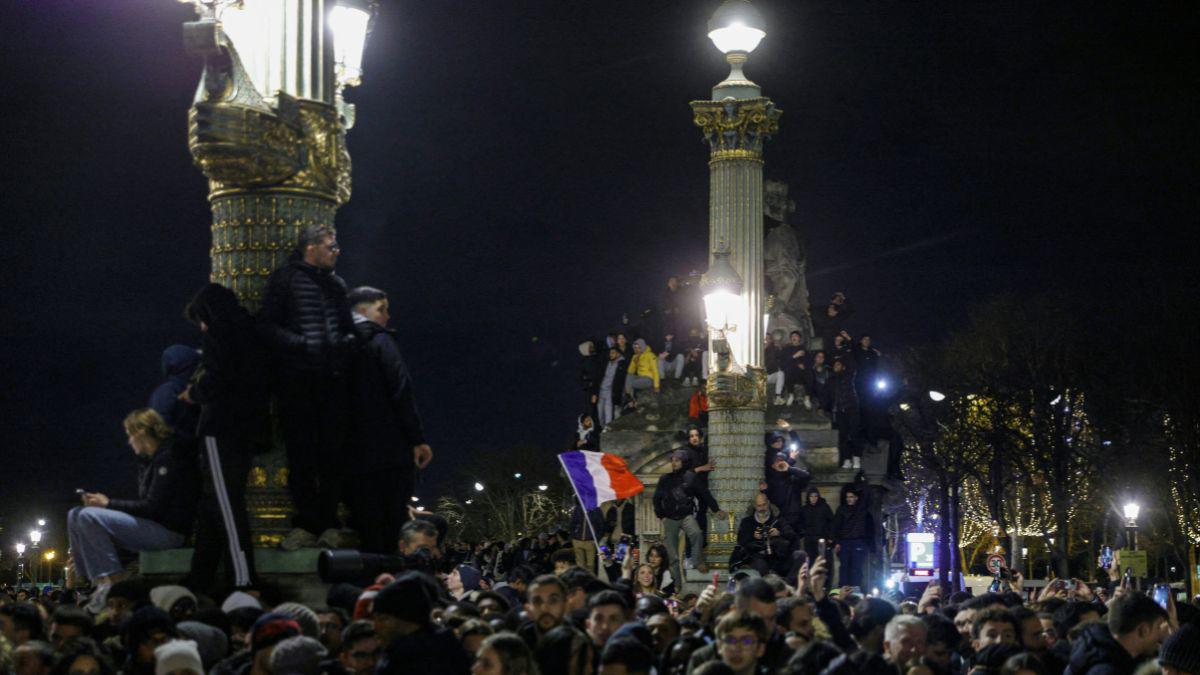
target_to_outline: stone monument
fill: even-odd
[[[763,211],[770,228],[764,239],[764,269],[769,291],[774,300],[770,305],[768,330],[781,330],[787,333],[798,330],[806,343],[814,334],[809,308],[809,295],[805,273],[807,261],[805,248],[801,238],[788,220],[788,216],[795,211],[795,203],[787,198],[788,186],[783,181],[767,180],[764,185]]]

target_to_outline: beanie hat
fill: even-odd
[[[463,586],[464,593],[481,589],[482,572],[474,567],[466,564],[461,564],[457,567]]]
[[[251,595],[242,591],[235,591],[229,595],[221,605],[221,611],[227,614],[237,609],[245,607],[249,607],[257,609],[262,609],[262,604],[258,599]]]
[[[286,615],[296,621],[300,625],[302,635],[314,638],[318,637],[320,631],[319,624],[319,619],[313,610],[303,605],[293,602],[287,602],[278,605],[272,610],[274,613]]]
[[[678,449],[673,451],[671,455],[671,459],[679,459],[682,461],[687,462],[689,458],[689,454],[687,450],[682,449]]]
[[[166,675],[173,672],[189,671],[198,675],[204,675],[205,671],[196,643],[190,640],[171,640],[155,648],[155,675]]]
[[[420,573],[410,571],[399,575],[394,582],[380,590],[375,598],[373,609],[374,613],[388,615],[423,626],[429,626],[432,601],[427,584],[422,578]]]
[[[1200,673],[1200,626],[1194,623],[1188,623],[1163,641],[1158,659],[1159,664],[1173,667],[1182,671],[1193,673]]]
[[[281,640],[275,647],[270,659],[270,670],[275,675],[317,675],[320,671],[320,663],[328,653],[318,640],[305,636],[297,636]]]
[[[301,631],[299,624],[293,619],[287,615],[272,612],[261,616],[255,623],[251,630],[251,652],[255,653],[265,648],[273,646],[284,639],[300,635]]]
[[[169,612],[180,599],[189,598],[196,603],[196,597],[192,592],[183,586],[172,585],[154,587],[149,594],[150,600],[153,605],[164,611]]]
[[[177,626],[178,632],[184,637],[194,642],[204,668],[205,672],[228,654],[228,638],[223,631],[215,627],[196,621],[182,621]]]

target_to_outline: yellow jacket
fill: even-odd
[[[654,389],[658,389],[660,385],[657,355],[648,349],[644,349],[641,354],[637,354],[633,355],[627,372],[632,375],[639,376],[652,377]]]

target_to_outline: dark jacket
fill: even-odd
[[[703,507],[715,512],[720,510],[717,502],[690,466],[685,464],[680,470],[671,472],[662,476],[657,484],[653,498],[655,517],[679,520],[693,514],[696,499],[700,500]]]
[[[581,387],[585,394],[592,396],[598,395],[601,382],[604,376],[607,359],[607,349],[602,357],[598,352],[591,354],[582,353],[586,344],[581,346],[580,377]]]
[[[808,471],[790,465],[784,472],[776,471],[773,467],[767,470],[766,477],[767,488],[766,493],[770,502],[780,509],[784,519],[794,528],[800,524],[805,490],[809,482],[811,475]]]
[[[188,443],[170,437],[161,443],[154,455],[148,459],[140,458],[138,499],[110,499],[108,508],[159,523],[173,532],[187,536],[192,529],[195,505],[199,498],[199,477],[194,450]]]
[[[361,320],[354,325],[363,348],[350,360],[350,412],[351,416],[344,468],[350,473],[366,473],[383,470],[414,471],[412,447],[426,443],[420,417],[417,409],[411,376],[395,340],[393,332],[369,320]]]
[[[814,489],[811,489],[805,493],[805,500],[801,510],[801,518],[803,525],[803,532],[806,537],[832,539],[832,524],[834,516],[832,509],[824,498]],[[809,504],[808,495],[814,493],[818,493],[818,500],[815,505]]]
[[[570,531],[572,540],[585,541],[593,541],[593,532],[597,539],[603,540],[606,532],[606,524],[604,515],[599,508],[589,510],[587,515],[590,526],[583,520],[581,506],[576,505],[571,512],[570,521]]]
[[[1073,645],[1068,667],[1063,675],[1129,675],[1134,672],[1136,663],[1132,656],[1113,638],[1106,624],[1097,623],[1084,628],[1080,636]]]
[[[605,531],[611,533],[617,529],[618,513],[620,520],[622,534],[632,536],[636,534],[636,506],[631,499],[615,501],[605,515]]]
[[[833,373],[829,380],[833,389],[833,402],[834,410],[841,412],[850,412],[858,409],[858,400],[853,373],[847,369],[839,373]]]
[[[599,377],[597,384],[597,391],[598,393],[608,375],[608,369],[609,365],[615,364],[611,383],[612,399],[614,404],[619,404],[623,393],[628,372],[629,362],[626,357],[621,356],[614,362],[610,361],[606,358],[601,367]]]
[[[207,284],[197,295],[188,308],[189,317],[208,325],[203,340],[201,363],[193,382],[190,397],[202,407],[196,434],[202,436],[224,436],[267,438],[269,384],[265,350],[255,330],[252,318],[240,304],[232,291],[217,284]]]
[[[274,272],[268,279],[260,311],[257,316],[260,332],[283,370],[332,374],[341,373],[354,347],[354,328],[346,298],[346,284],[332,269],[317,268],[298,260],[292,260]]]
[[[749,553],[765,555],[767,539],[754,539],[755,530],[761,528],[763,534],[771,528],[776,528],[781,535],[774,537],[770,537],[771,556],[782,556],[788,553],[795,534],[792,528],[777,507],[771,506],[770,515],[765,523],[759,524],[755,518],[753,508],[748,509],[739,523],[737,534],[737,543]]]
[[[200,352],[194,348],[186,345],[175,344],[164,350],[161,362],[164,380],[151,394],[148,406],[160,414],[166,422],[182,436],[193,437],[199,417],[199,407],[177,399],[187,387],[195,370],[200,362]]]
[[[376,668],[376,675],[468,675],[472,663],[454,633],[448,629],[441,629],[436,631],[424,630],[397,639],[385,649],[384,653]]]
[[[777,345],[765,346],[763,352],[763,359],[765,371],[770,374],[783,369],[785,361],[783,351],[781,347]]]
[[[873,517],[870,513],[864,500],[860,497],[853,507],[843,501],[833,518],[832,525],[834,542],[855,539],[866,539],[871,549],[875,538],[875,529]]]

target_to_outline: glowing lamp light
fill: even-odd
[[[411,496],[411,501],[415,502],[419,501],[419,497],[414,495],[415,496]]]
[[[946,397],[944,393],[935,390],[931,390],[927,393],[930,399],[935,402],[939,402],[944,401]]]
[[[896,586],[896,581],[890,578],[885,581],[885,586],[889,591],[894,589]]]
[[[45,527],[46,523],[46,519],[38,519],[37,522],[38,527]]]
[[[41,542],[42,534],[39,530],[31,530],[29,533],[29,538],[32,544],[36,545]]]
[[[422,506],[417,506],[416,509],[418,511],[424,511],[426,507]]]
[[[906,411],[910,410],[911,406],[907,403],[901,403],[899,406],[900,410],[905,411]]]
[[[44,559],[48,561],[53,561],[56,556],[56,551],[51,550],[44,553]]]
[[[538,484],[538,490],[541,491],[545,491],[548,489],[548,485],[544,484],[540,484],[539,486]]]
[[[361,84],[362,62],[371,19],[370,6],[363,0],[340,0],[329,12],[327,22],[333,37],[334,57],[338,84],[342,86],[356,86]]]
[[[1135,525],[1140,512],[1140,506],[1134,502],[1126,503],[1123,508],[1124,515],[1126,519],[1131,526]]]
[[[700,287],[704,299],[707,323],[711,328],[718,330],[735,327],[740,313],[742,301],[741,296],[743,283],[740,276],[729,262],[729,251],[715,251],[713,255],[713,261],[709,269],[701,278]]]
[[[15,546],[18,556],[23,555],[26,549],[26,545],[23,543],[17,543]]]
[[[474,484],[474,488],[477,492],[481,492],[485,489],[483,484],[479,482],[475,482]]]
[[[887,391],[889,384],[887,380],[883,378],[878,378],[875,383],[875,388],[879,391]]]
[[[799,447],[797,443],[792,443],[788,446],[790,450],[795,451],[799,449]]]
[[[466,505],[470,505],[473,503],[473,499],[467,499],[465,502]]]
[[[1062,395],[1060,394],[1054,398],[1050,403],[1050,405],[1057,405],[1062,399]]]
[[[513,474],[514,478],[518,479],[522,478],[522,476],[523,474],[519,472]]]
[[[748,53],[753,51],[765,36],[765,23],[762,16],[754,6],[746,0],[726,0],[714,13],[708,23],[709,32],[708,37],[721,52],[727,54],[734,52]]]

